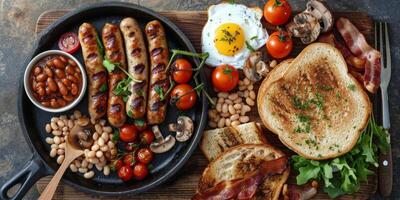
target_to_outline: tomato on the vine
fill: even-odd
[[[120,129],[120,131],[119,136],[122,141],[127,142],[133,142],[137,137],[138,131],[135,125],[128,124],[124,124]]]
[[[133,166],[135,163],[135,156],[134,158],[133,154],[129,153],[127,154],[123,157],[123,161],[124,165],[129,166]]]
[[[215,68],[212,73],[212,83],[215,88],[219,91],[223,92],[227,92],[235,88],[237,85],[239,81],[239,73],[237,69],[232,66],[225,64],[224,64]]]
[[[127,143],[125,143],[124,148],[125,146],[125,150],[128,152],[131,152],[137,149],[139,145],[135,143],[129,142]]]
[[[113,169],[114,170],[118,171],[124,164],[122,160],[120,159],[116,160],[115,160],[112,165]]]
[[[149,174],[149,170],[147,166],[143,163],[138,163],[134,165],[133,171],[134,177],[138,180],[142,180]]]
[[[139,132],[143,131],[147,129],[147,122],[145,120],[141,119],[135,119],[134,124]]]
[[[191,108],[195,105],[197,97],[196,92],[191,85],[187,84],[180,84],[176,86],[175,86],[171,93],[171,100],[176,106],[179,110],[187,110]]]
[[[132,168],[129,166],[123,166],[118,170],[118,174],[119,178],[120,178],[124,181],[128,181],[132,179],[133,175],[134,175],[133,172]]]
[[[287,32],[281,31],[275,31],[277,32],[272,33],[269,37],[266,44],[268,53],[273,57],[278,59],[283,58],[290,54],[292,50],[293,46],[293,42],[291,38]]]
[[[191,63],[185,59],[181,58],[177,59],[176,59],[172,67],[172,76],[174,81],[178,83],[185,83],[189,82],[192,76],[193,71]]]
[[[142,148],[137,151],[137,156],[136,154],[137,161],[138,161],[145,164],[149,164],[153,159],[153,152],[148,148]]]
[[[153,132],[149,130],[146,130],[142,132],[139,137],[140,137],[140,141],[142,144],[149,145],[154,141],[155,137]]]
[[[281,25],[287,22],[291,14],[291,7],[289,3],[285,0],[270,0],[265,4],[264,9],[264,16],[267,21],[268,22],[273,25],[278,26],[276,25]]]

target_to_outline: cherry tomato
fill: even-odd
[[[149,173],[148,167],[144,164],[142,163],[138,163],[134,165],[133,171],[134,177],[138,180],[143,180]]]
[[[175,86],[171,93],[171,100],[176,106],[179,110],[187,110],[191,108],[195,105],[197,97],[196,93],[192,86],[191,86],[188,84],[180,84],[176,86]]]
[[[153,155],[152,151],[148,148],[142,148],[137,151],[137,160],[142,163],[147,164],[149,164],[153,159]]]
[[[239,73],[237,69],[236,69],[232,66],[224,64],[219,66],[214,69],[211,76],[212,76],[212,83],[215,88],[219,91],[223,92],[227,92],[233,89],[237,86],[239,79]]]
[[[120,129],[120,139],[125,142],[133,142],[137,137],[138,131],[135,125],[125,124]]]
[[[281,31],[276,31],[269,37],[266,44],[268,53],[273,57],[278,59],[283,58],[290,54],[291,50],[292,52],[293,44],[292,40],[290,37],[287,32]]]
[[[128,181],[132,179],[133,175],[133,171],[131,167],[129,166],[123,166],[118,170],[118,174],[119,178],[120,178],[124,181]]]
[[[116,160],[115,160],[113,164],[113,168],[118,171],[124,164],[122,160],[120,159]]]
[[[172,74],[173,80],[178,83],[185,83],[189,82],[192,76],[193,70],[190,61],[189,63],[186,59],[180,58],[181,59],[176,59],[176,61],[174,63],[172,70],[173,71]]]
[[[139,132],[143,131],[147,129],[147,122],[145,120],[141,119],[136,119],[134,122],[134,123],[136,127]]]
[[[133,155],[134,154],[128,153],[130,154],[126,154],[123,158],[123,162],[125,166],[133,166],[135,163],[135,159]]]
[[[126,151],[131,152],[137,149],[138,145],[139,144],[131,143],[125,143],[125,145],[124,146]]]
[[[285,0],[270,0],[265,4],[264,9],[264,16],[267,21],[268,22],[273,25],[281,25],[287,22],[291,14],[291,7],[289,3]]]
[[[153,132],[149,130],[146,130],[141,133],[140,134],[140,140],[142,144],[150,145],[154,140],[155,137]]]
[[[73,32],[66,32],[68,33],[64,33],[60,38],[58,43],[59,49],[70,54],[72,54],[75,52],[79,49],[80,45],[77,34]]]

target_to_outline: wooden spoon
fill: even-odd
[[[86,132],[90,131],[92,134],[94,131],[93,126],[90,122],[85,126],[81,126],[77,124],[71,130],[67,137],[65,151],[65,157],[63,162],[59,168],[56,173],[46,187],[39,198],[39,200],[51,200],[56,189],[64,173],[72,161],[73,161],[80,156],[84,154],[82,147],[83,146],[80,140],[79,134],[82,132]],[[85,142],[86,145],[90,144],[90,147],[93,142],[91,135],[90,135]]]

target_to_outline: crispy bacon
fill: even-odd
[[[381,53],[369,46],[364,36],[360,32],[348,19],[344,18],[339,18],[336,23],[336,27],[342,36],[347,46],[354,55],[359,58],[365,59],[364,85],[369,92],[374,93],[376,92],[380,84],[381,62]]]
[[[257,171],[256,171],[244,176],[244,178],[226,181],[221,182],[214,186],[204,191],[201,191],[194,196],[191,200],[212,200],[216,199],[220,200],[229,199],[249,199],[253,197],[256,193],[258,186],[262,183],[265,178],[271,176],[284,173],[288,166],[288,161],[287,157],[282,157],[277,159],[268,161],[263,161],[260,165]]]
[[[283,194],[284,200],[307,200],[313,198],[317,193],[318,182],[314,181],[313,181],[309,183],[301,186],[292,184],[285,184],[282,192]]]

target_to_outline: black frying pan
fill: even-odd
[[[151,173],[144,181],[133,181],[125,183],[119,179],[115,173],[107,177],[97,172],[95,178],[89,180],[84,178],[81,174],[74,173],[68,170],[64,175],[63,180],[70,185],[85,192],[98,195],[123,195],[139,193],[149,190],[156,187],[170,178],[181,168],[191,155],[197,146],[206,122],[206,116],[208,105],[206,99],[203,94],[191,111],[179,112],[173,107],[169,106],[166,121],[160,125],[162,133],[167,134],[167,124],[176,121],[178,114],[184,114],[194,119],[195,125],[195,131],[191,139],[184,143],[178,143],[173,149],[166,153],[157,155],[152,163],[153,167]],[[163,24],[166,31],[168,44],[170,49],[180,49],[195,52],[194,48],[188,39],[171,21],[155,12],[143,7],[133,4],[112,2],[95,4],[79,8],[69,13],[50,26],[39,35],[34,45],[33,51],[26,59],[26,65],[36,55],[46,50],[53,49],[58,49],[57,44],[59,37],[64,33],[70,31],[77,32],[79,26],[84,22],[89,22],[95,25],[99,33],[106,22],[118,24],[123,17],[135,17],[143,28],[147,22],[157,19]],[[23,86],[23,71],[21,71],[20,87],[19,88],[18,108],[19,118],[25,138],[33,152],[33,157],[21,171],[1,187],[1,199],[22,199],[23,196],[37,180],[44,176],[54,173],[59,167],[55,159],[49,156],[50,146],[44,142],[47,135],[44,129],[45,124],[50,121],[51,117],[61,115],[57,114],[48,113],[39,109],[32,104],[25,93]],[[87,96],[76,108],[64,114],[70,114],[73,110],[78,109],[87,115]],[[7,197],[7,191],[16,184],[22,184],[13,197]],[[81,51],[77,51],[74,55],[82,64],[83,62]],[[200,77],[202,82],[207,83],[203,72]],[[198,64],[198,59],[191,62]]]

